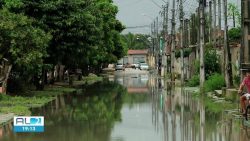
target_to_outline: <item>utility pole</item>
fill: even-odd
[[[154,58],[153,60],[154,52],[154,23],[151,23],[151,45],[152,47],[150,49],[150,67],[154,67],[154,62],[153,64]]]
[[[173,0],[172,5],[173,3],[172,14],[172,26],[171,33],[172,37],[171,52],[171,80],[172,82],[175,81],[174,69],[175,55],[175,0]]]
[[[156,42],[157,44],[156,39],[157,39],[156,34],[156,22],[154,19],[153,26],[153,62],[155,69],[157,69],[156,58]]]
[[[225,77],[226,81],[226,85],[229,89],[231,87],[233,83],[232,76],[232,72],[231,57],[230,48],[228,42],[228,32],[227,17],[227,0],[224,0],[224,12],[225,22],[223,23],[225,23],[224,27],[225,25],[224,30],[224,47],[226,55],[225,70]]]
[[[204,10],[205,4],[206,6],[205,0],[200,0],[199,6],[200,20],[200,90],[203,91],[204,87],[205,77],[205,73],[204,58],[204,49],[205,43],[204,39],[205,31],[205,23]]]
[[[221,23],[222,23],[221,20],[222,22],[221,17],[221,0],[218,0],[218,29],[219,35],[218,33],[219,37],[219,47],[221,44],[221,26],[222,28]]]
[[[200,28],[198,28],[197,40],[196,53],[196,60],[199,60],[200,58],[200,48],[199,50],[200,46]],[[201,18],[200,17],[200,12],[198,7],[196,11],[197,13],[197,17]],[[197,26],[200,27],[200,22],[198,22]]]
[[[165,76],[167,69],[167,61],[166,50],[167,42],[168,42],[166,37],[168,36],[168,1],[165,6],[163,8],[163,13],[162,13],[164,18],[163,19],[163,41],[164,39],[163,47],[161,55],[162,55],[162,61],[161,72],[161,76]]]
[[[159,74],[159,68],[160,70],[159,61],[160,47],[160,43],[159,32],[158,34],[159,30],[159,19],[160,18],[156,17],[156,62],[157,70],[157,74]]]
[[[250,30],[249,32],[250,26],[250,5],[249,7],[250,1],[248,0],[242,0],[241,6],[242,12],[241,10],[242,16],[242,38],[240,60],[241,70],[241,80],[243,77],[243,72],[245,69],[249,69],[250,68],[245,68],[248,66],[245,66],[250,64],[250,59],[249,55],[250,49]]]
[[[183,34],[184,34],[183,29],[183,25],[184,21],[183,19],[184,15],[183,8],[183,2],[182,0],[178,1],[180,2],[180,8],[179,6],[180,10],[180,16],[179,14],[180,18],[179,16],[180,20],[180,45],[181,51],[180,49],[181,55],[181,85],[185,84],[184,83],[184,48],[183,43],[184,45],[183,41],[184,43]]]
[[[212,1],[209,1],[209,43],[212,43],[212,37],[213,39],[212,30]]]
[[[191,28],[190,22],[187,18],[185,21],[186,25],[185,29],[189,30],[187,32],[187,46],[188,48],[191,43],[191,33],[190,29],[191,31],[190,26]]]
[[[221,0],[218,0],[218,34],[219,32],[218,37],[218,46],[221,47],[222,55],[222,67],[221,65],[222,75],[223,73],[225,77],[225,66],[226,58],[226,54],[225,49],[223,44],[222,46],[222,40],[221,29],[222,27],[221,22],[222,24],[221,20],[222,22],[221,17],[222,14],[221,9]]]
[[[214,21],[213,35],[214,39],[213,37],[213,43],[215,48],[216,46],[217,32],[216,28],[217,30],[216,23],[216,0],[213,0],[213,13],[214,11],[213,15],[214,13],[214,18],[212,19],[214,19],[213,23]]]
[[[184,41],[185,46],[183,46],[188,48],[190,44],[190,31],[189,20],[187,19],[185,19],[184,30],[185,30],[184,34],[185,32],[184,40],[185,38],[185,43]],[[187,63],[186,68],[185,70],[186,74],[187,77],[185,78],[189,79],[190,77],[190,63]],[[188,60],[189,62],[189,59]]]

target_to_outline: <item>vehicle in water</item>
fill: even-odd
[[[148,70],[149,68],[148,64],[146,63],[140,63],[139,68],[141,70]]]

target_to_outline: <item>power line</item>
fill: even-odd
[[[140,28],[150,27],[150,25],[141,25],[139,26],[131,26],[125,28],[127,29]]]

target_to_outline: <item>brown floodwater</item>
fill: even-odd
[[[45,116],[45,132],[41,133],[13,133],[12,122],[0,128],[0,140],[3,141],[250,141],[250,132],[249,123],[240,117],[237,110],[237,102],[234,109],[223,109],[215,107],[207,102],[205,98],[198,98],[193,96],[192,92],[188,92],[183,88],[174,87],[160,79],[147,74],[142,75],[114,76],[105,81],[88,86],[83,87],[79,93],[75,94],[59,96],[52,102],[41,108],[32,109],[32,116]]]

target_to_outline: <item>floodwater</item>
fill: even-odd
[[[7,141],[237,141],[250,141],[250,128],[246,125],[249,123],[238,117],[235,109],[227,110],[217,110],[209,107],[205,99],[199,98],[194,98],[193,94],[177,87],[174,87],[162,80],[148,74],[140,75],[134,75],[111,77],[106,81],[83,88],[79,93],[70,95],[60,96],[54,101],[42,108],[31,110],[34,116],[45,116],[45,133],[13,133],[12,128],[12,123],[0,128],[0,140]]]

